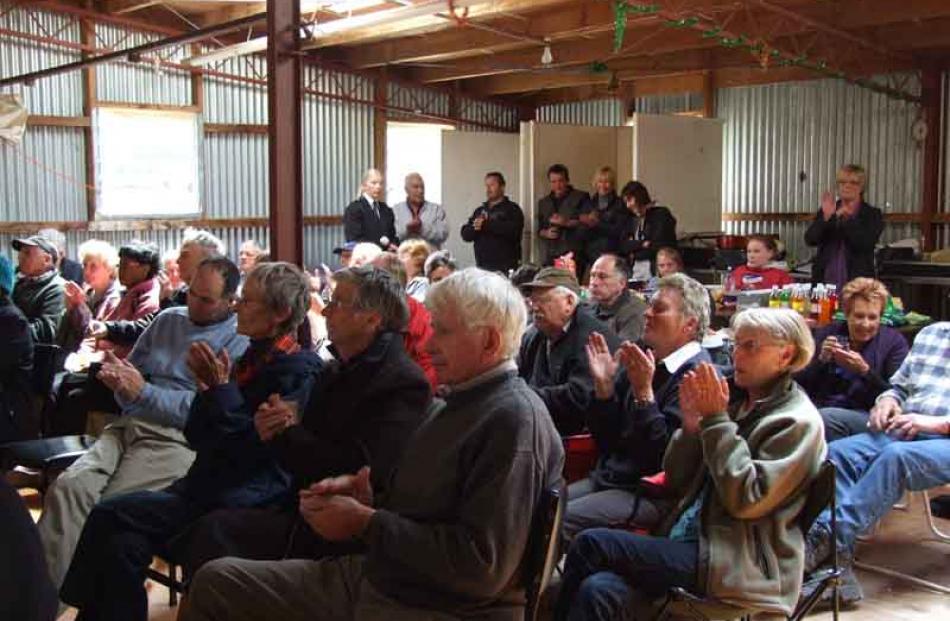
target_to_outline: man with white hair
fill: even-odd
[[[593,390],[585,348],[591,333],[598,332],[604,336],[611,352],[619,346],[619,340],[613,331],[579,304],[580,287],[573,274],[564,269],[550,267],[540,270],[532,281],[521,285],[522,290],[529,294],[528,301],[533,321],[522,342],[518,359],[520,374],[544,401],[558,430],[563,436],[580,432],[585,424],[585,414],[590,404]]]
[[[384,202],[385,188],[383,175],[378,169],[368,169],[361,180],[360,197],[347,206],[344,213],[344,229],[346,241],[369,242],[379,245],[383,250],[394,249],[399,240],[395,228],[395,219],[392,209]]]
[[[573,483],[568,490],[569,501],[564,523],[565,533],[571,537],[586,529],[628,523],[647,528],[655,524],[668,507],[663,503],[636,494],[641,477],[655,474],[662,469],[662,458],[670,439],[682,423],[679,389],[683,377],[698,365],[712,360],[700,343],[709,321],[708,295],[704,287],[693,279],[678,273],[661,279],[645,315],[646,321],[642,347],[628,341],[612,356],[600,335],[592,334],[587,349],[594,396],[585,420],[599,448],[598,462],[588,478]]]
[[[56,269],[58,258],[58,251],[50,241],[43,237],[37,235],[26,238],[14,239],[11,246],[18,252],[18,276],[11,295],[12,301],[22,312],[30,324],[31,337],[34,343],[54,344],[60,319],[65,308],[65,282]]]
[[[502,277],[472,267],[456,273],[431,288],[425,302],[432,313],[434,333],[429,345],[440,379],[449,389],[444,408],[424,422],[410,441],[383,497],[374,498],[366,468],[353,475],[325,479],[300,492],[300,512],[307,524],[328,540],[360,540],[365,546],[365,554],[315,561],[249,561],[227,558],[206,564],[193,578],[183,621],[277,619],[285,621],[358,618],[364,620],[477,618],[522,619],[525,603],[523,562],[534,513],[543,490],[562,485],[563,448],[542,401],[518,376],[514,358],[525,322],[525,309],[518,292]]]
[[[422,176],[414,172],[407,175],[405,179],[406,201],[398,203],[393,207],[395,218],[396,233],[401,240],[416,238],[423,239],[433,247],[439,250],[450,234],[445,212],[442,206],[425,199],[425,185]]]

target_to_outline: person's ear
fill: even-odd
[[[482,339],[482,355],[487,358],[494,359],[498,354],[502,346],[502,337],[501,332],[495,327],[491,326],[487,326],[482,329],[483,336]]]

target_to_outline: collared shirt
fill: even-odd
[[[703,349],[699,342],[693,340],[673,352],[664,358],[660,363],[664,365],[670,374],[676,373],[679,368]]]
[[[546,341],[546,346],[549,355],[552,349],[568,332],[573,324],[574,320],[572,317],[562,328],[556,339],[553,339],[548,337]]]
[[[924,328],[916,337],[908,355],[897,371],[889,380],[893,388],[881,394],[878,398],[892,397],[900,404],[904,412],[935,416],[950,416],[950,322],[940,322]]]
[[[516,362],[511,359],[507,359],[494,367],[478,375],[463,382],[447,387],[451,393],[456,393],[466,391],[476,387],[509,372],[517,372],[518,368]]]
[[[397,236],[402,240],[415,237],[423,239],[438,249],[449,238],[449,229],[446,214],[442,206],[425,200],[418,214],[422,230],[418,233],[410,234],[407,230],[407,226],[413,219],[412,209],[406,200],[393,206]]]
[[[369,205],[373,210],[377,218],[380,218],[379,208],[378,206],[379,202],[366,193],[362,193],[362,199],[368,202]]]

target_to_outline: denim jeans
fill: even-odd
[[[921,436],[911,441],[898,440],[882,433],[864,433],[830,443],[828,456],[837,466],[837,545],[844,552],[852,552],[857,536],[865,532],[890,510],[906,491],[921,491],[950,482],[950,439],[937,436]],[[818,523],[828,527],[830,523],[830,513],[827,509],[818,519]]]
[[[698,542],[673,541],[669,539],[639,535],[616,529],[591,529],[578,535],[568,552],[561,589],[555,611],[556,621],[613,620],[631,619],[634,590],[650,597],[660,597],[673,585],[697,592]]]
[[[847,437],[868,432],[869,413],[865,411],[835,407],[824,407],[819,409],[825,428],[825,438],[828,443]]]

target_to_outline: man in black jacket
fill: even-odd
[[[569,171],[563,164],[554,164],[548,168],[548,178],[550,186],[550,193],[539,200],[537,215],[542,265],[552,265],[557,257],[569,252],[573,252],[578,274],[583,274],[586,267],[581,251],[583,246],[582,233],[580,229],[580,215],[591,211],[590,199],[587,193],[577,190],[570,184]]]
[[[846,283],[856,277],[875,277],[874,254],[875,246],[883,230],[883,216],[881,210],[866,203],[863,198],[863,192],[866,182],[866,173],[862,167],[850,163],[837,172],[838,200],[829,192],[823,193],[821,207],[805,234],[805,240],[808,245],[818,248],[812,270],[812,282],[836,284],[840,293]]]
[[[680,427],[679,384],[684,375],[700,363],[712,361],[700,343],[709,322],[709,297],[702,285],[680,272],[662,279],[647,311],[643,347],[625,341],[617,355],[612,354],[604,338],[596,333],[589,338],[587,349],[588,366],[593,387],[590,406],[585,412],[587,425],[597,443],[599,458],[589,478],[572,483],[568,490],[569,501],[564,524],[565,534],[572,536],[587,528],[604,527],[631,522],[642,527],[652,526],[661,516],[664,506],[634,493],[641,477],[654,474],[660,470],[665,449],[674,431]]]
[[[522,248],[521,243],[524,225],[524,216],[520,207],[505,195],[505,179],[501,172],[490,172],[485,176],[486,200],[472,215],[461,229],[461,236],[464,241],[474,243],[474,252],[477,266],[483,270],[499,272],[505,275],[518,267],[521,261]]]
[[[276,398],[259,408],[254,418],[259,436],[268,445],[282,467],[294,478],[294,490],[302,489],[326,477],[354,472],[366,464],[372,467],[374,489],[386,491],[389,476],[410,435],[424,418],[431,397],[427,379],[403,348],[401,332],[409,319],[403,288],[389,274],[372,267],[343,269],[335,274],[337,285],[324,312],[337,363],[316,382],[306,403],[292,404]],[[329,544],[301,522],[294,503],[269,509],[231,509],[207,514],[175,548],[189,576],[205,563],[225,555],[257,559],[312,558],[354,549],[350,544]]]
[[[50,241],[40,236],[12,240],[12,247],[18,251],[18,267],[20,275],[13,289],[12,298],[29,322],[31,334],[34,344],[40,343],[49,344],[55,343],[57,329],[65,308],[65,282],[56,269],[58,251]]]
[[[376,169],[369,169],[364,175],[361,184],[361,196],[346,207],[344,214],[344,229],[346,241],[377,243],[383,250],[395,250],[399,242],[395,228],[395,217],[393,211],[384,201],[385,186],[382,173]]]
[[[524,335],[518,357],[519,373],[544,401],[559,432],[563,435],[576,434],[584,428],[586,411],[591,401],[592,386],[586,353],[586,346],[590,333],[598,332],[604,335],[612,352],[619,346],[619,340],[612,330],[579,305],[580,288],[574,276],[568,271],[557,268],[543,268],[532,282],[522,285],[522,289],[530,293],[529,304],[532,314],[533,324]]]

